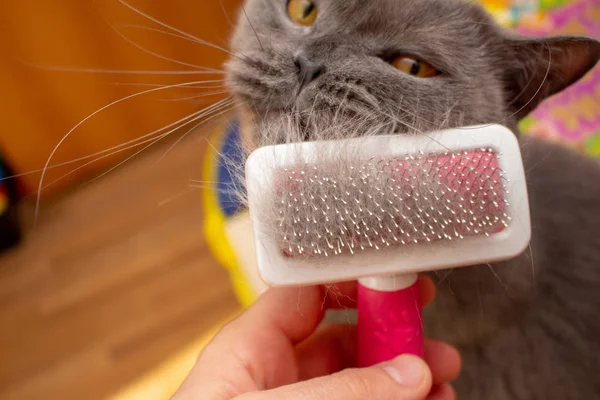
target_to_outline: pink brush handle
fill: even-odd
[[[358,367],[366,367],[390,360],[401,354],[412,354],[423,357],[423,334],[420,292],[418,281],[398,290],[389,287],[384,290],[372,287],[382,285],[372,285],[366,286],[363,281],[358,284]],[[390,280],[395,278],[390,277],[382,279]]]

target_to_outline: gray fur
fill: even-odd
[[[237,55],[228,62],[228,83],[233,94],[241,101],[243,128],[250,147],[303,140],[315,140],[389,132],[420,133],[445,127],[500,122],[517,132],[516,123],[545,98],[560,91],[583,76],[600,59],[600,43],[586,38],[565,37],[542,40],[523,38],[499,28],[478,5],[457,0],[317,0],[319,16],[310,30],[294,25],[285,14],[285,0],[248,0],[230,46]],[[437,301],[426,312],[426,329],[429,335],[449,341],[461,349],[466,366],[456,385],[461,400],[543,399],[547,400],[600,399],[600,177],[598,164],[559,147],[530,139],[521,141],[528,179],[533,229],[531,249],[517,259],[497,265],[469,267],[433,274],[439,280]],[[406,52],[420,55],[443,72],[439,77],[421,80],[398,72],[383,60],[391,55]],[[294,57],[299,54],[324,66],[326,70],[300,92],[301,81]]]

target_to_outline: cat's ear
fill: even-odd
[[[508,46],[507,51],[503,57],[509,57],[504,79],[509,94],[507,100],[511,109],[519,119],[525,116],[536,108],[538,104],[548,97],[559,92],[583,77],[590,69],[594,67],[600,58],[600,42],[590,38],[574,36],[557,36],[543,39],[521,38],[507,39]]]

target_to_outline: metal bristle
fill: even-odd
[[[275,202],[278,230],[282,233],[281,248],[286,250],[289,256],[310,256],[329,257],[347,253],[382,250],[395,247],[445,240],[461,240],[467,237],[481,235],[489,236],[507,227],[510,219],[507,214],[508,204],[504,197],[506,181],[493,149],[483,149],[434,155],[420,154],[394,159],[372,159],[346,167],[324,165],[289,168],[283,171]]]

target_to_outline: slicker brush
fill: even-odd
[[[512,132],[499,124],[448,130],[419,135],[374,136],[332,141],[296,143],[259,148],[248,157],[246,168],[249,207],[255,233],[259,272],[266,282],[273,285],[294,285],[328,283],[358,279],[358,364],[365,366],[388,360],[401,353],[422,354],[422,326],[417,277],[420,272],[500,261],[516,256],[526,249],[530,239],[529,210],[523,166],[518,142]]]

